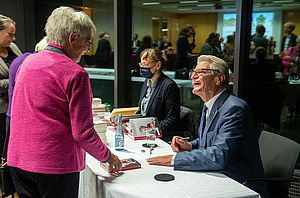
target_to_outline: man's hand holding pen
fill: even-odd
[[[174,152],[177,152],[188,151],[192,150],[192,145],[185,139],[187,138],[183,138],[179,136],[174,136],[172,140],[171,147]]]

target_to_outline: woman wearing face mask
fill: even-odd
[[[141,92],[139,103],[140,111],[138,112],[147,117],[157,117],[163,135],[162,139],[165,141],[170,141],[174,135],[179,135],[178,124],[179,119],[180,115],[180,98],[179,89],[176,83],[171,79],[165,75],[162,71],[166,66],[167,59],[164,53],[157,49],[146,49],[141,53],[140,72],[141,76],[146,78],[146,79],[142,87]]]

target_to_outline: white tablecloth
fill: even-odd
[[[157,198],[161,197],[184,198],[196,198],[200,197],[215,198],[217,197],[228,198],[240,197],[255,198],[260,196],[258,194],[244,186],[220,173],[208,172],[174,171],[172,167],[155,166],[150,165],[146,162],[146,158],[162,155],[172,154],[173,153],[169,145],[159,139],[155,140],[158,147],[154,149],[153,153],[150,155],[149,149],[141,146],[147,141],[141,140],[134,141],[125,136],[125,151],[118,152],[114,150],[114,132],[108,129],[107,136],[108,146],[114,154],[118,155],[120,159],[131,158],[138,160],[141,164],[142,168],[129,170],[124,171],[122,175],[116,177],[110,175],[99,166],[99,162],[94,158],[88,154],[86,160],[86,169],[81,172],[79,195],[82,198],[97,198],[101,197],[106,198]],[[154,180],[154,176],[160,173],[168,173],[175,176],[175,180],[168,182],[162,182]],[[145,152],[140,151],[145,149]]]

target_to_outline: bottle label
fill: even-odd
[[[115,149],[118,150],[124,150],[124,138],[122,137],[115,137]]]

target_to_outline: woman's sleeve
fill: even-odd
[[[180,116],[180,98],[179,89],[176,83],[175,82],[170,84],[166,87],[165,94],[165,98],[164,96],[165,102],[165,113],[166,111],[165,119],[161,120],[160,122],[160,126],[162,131],[172,131],[176,130],[176,124],[179,120]]]
[[[69,98],[69,111],[71,126],[72,135],[75,141],[87,152],[101,162],[105,162],[109,160],[110,156],[110,151],[100,138],[94,128],[92,109],[92,92],[89,79],[88,73],[84,71],[80,71],[74,76],[69,84],[69,92],[68,90]]]

